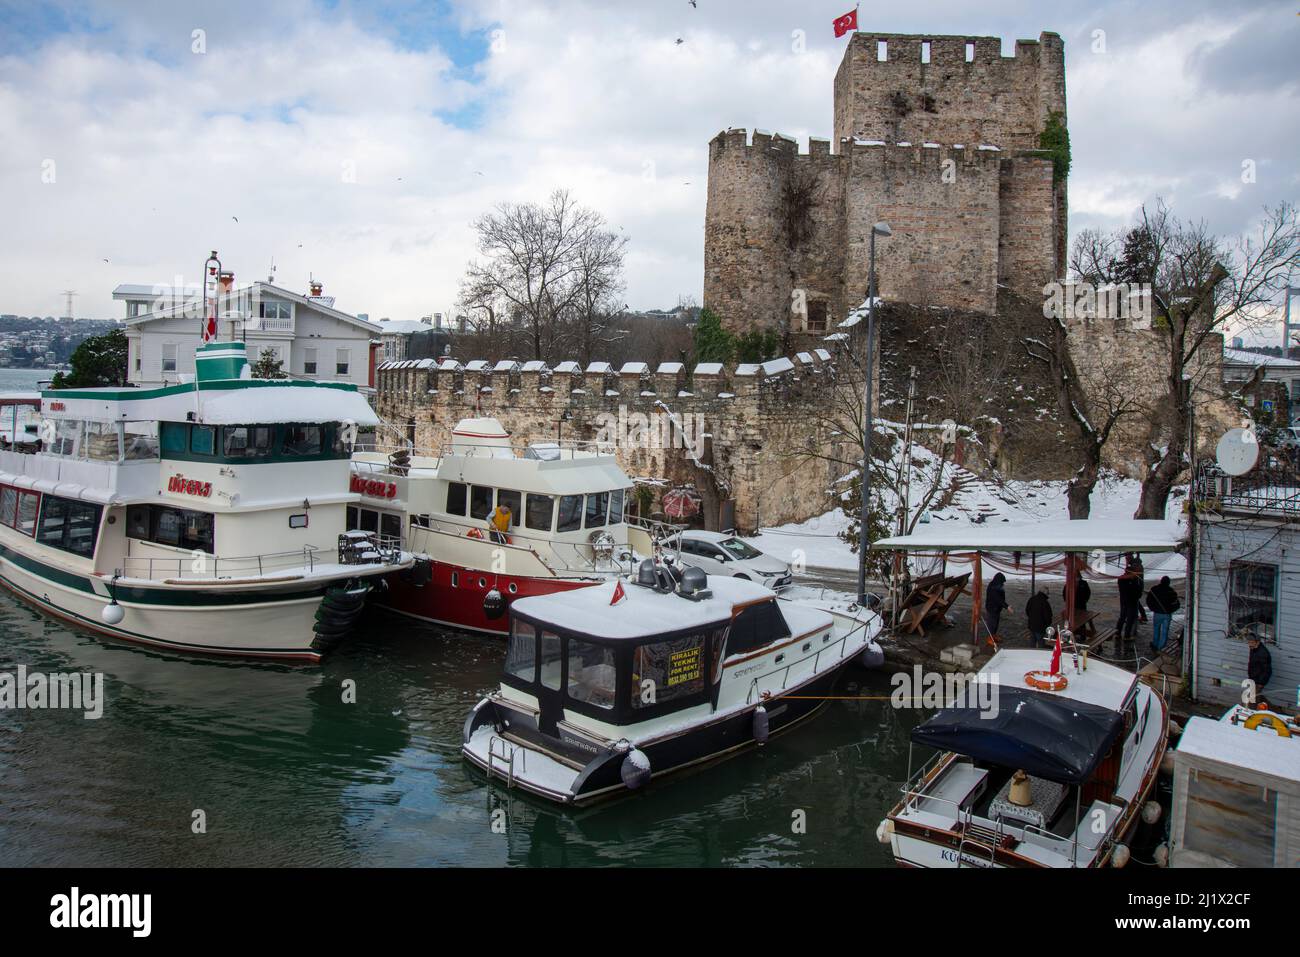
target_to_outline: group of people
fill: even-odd
[[[1115,631],[1116,642],[1122,646],[1133,641],[1139,620],[1146,622],[1149,609],[1152,623],[1152,651],[1159,652],[1168,644],[1171,616],[1180,608],[1180,600],[1168,576],[1163,576],[1158,584],[1148,591],[1145,586],[1144,569],[1140,558],[1132,555],[1117,583],[1120,603],[1119,619]],[[1053,614],[1046,586],[1040,584],[1027,602],[1025,610],[1032,647],[1039,648],[1046,646],[1047,632],[1053,621]],[[983,613],[990,640],[997,644],[1002,612],[1009,606],[1005,594],[1005,576],[999,572],[993,576],[986,589]],[[1073,600],[1076,618],[1086,615],[1092,587],[1080,574],[1075,576]],[[1069,600],[1069,585],[1063,589],[1063,600]]]

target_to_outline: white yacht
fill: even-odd
[[[974,705],[944,707],[912,731],[912,744],[939,750],[903,785],[903,796],[878,829],[877,838],[891,845],[897,864],[922,867],[1095,867],[1127,861],[1127,841],[1155,781],[1168,742],[1168,711],[1163,698],[1129,671],[1073,653],[1059,669],[1051,666],[1052,653],[1045,650],[1002,650],[976,676],[989,685],[994,708]]]
[[[518,600],[511,609],[512,626],[501,685],[473,708],[463,730],[463,756],[491,776],[538,796],[566,804],[582,804],[634,790],[671,773],[757,745],[813,714],[825,703],[842,671],[856,659],[878,665],[881,621],[875,614],[842,615],[782,600],[759,584],[731,577],[709,577],[699,568],[680,569],[646,560],[635,576],[568,592]]]
[[[377,421],[363,396],[348,384],[249,379],[244,343],[209,341],[197,348],[195,380],[158,389],[110,388],[47,390],[40,394],[40,443],[36,448],[20,443],[0,453],[0,582],[39,610],[96,632],[170,649],[211,654],[316,660],[350,630],[371,587],[384,576],[411,565],[411,558],[363,533],[347,533],[346,512],[360,497],[346,490],[351,444],[358,425]]]

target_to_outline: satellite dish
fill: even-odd
[[[1227,475],[1234,476],[1244,475],[1256,465],[1259,455],[1259,443],[1252,429],[1232,428],[1217,443],[1216,458],[1218,465]]]

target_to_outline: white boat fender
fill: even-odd
[[[504,597],[500,591],[494,587],[485,594],[483,602],[484,614],[488,620],[496,620],[502,617],[506,610],[506,603]]]
[[[1168,867],[1169,859],[1169,848],[1167,843],[1162,843],[1155,848],[1153,854],[1153,858],[1157,867],[1163,868]]]
[[[1116,844],[1111,856],[1110,863],[1113,868],[1123,868],[1128,864],[1131,858],[1131,852],[1127,845],[1123,844]]]
[[[1147,801],[1142,808],[1142,818],[1145,823],[1149,825],[1153,825],[1160,820],[1162,813],[1162,806],[1156,801]]]
[[[123,621],[125,612],[123,607],[114,600],[102,608],[101,617],[106,624],[113,625],[118,625]]]
[[[875,834],[879,843],[887,845],[891,843],[894,830],[892,821],[887,818],[881,821],[876,830]]]
[[[884,653],[880,646],[873,641],[868,643],[860,654],[860,662],[862,666],[867,669],[875,669],[879,668],[884,664],[885,658]]]
[[[631,790],[639,789],[651,779],[651,766],[648,756],[642,751],[633,747],[626,755],[620,767],[620,776],[624,785]]]
[[[770,733],[769,716],[765,706],[760,705],[754,710],[752,721],[752,731],[754,740],[760,745],[765,744],[769,737]]]

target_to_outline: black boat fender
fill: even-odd
[[[494,587],[485,594],[483,602],[483,608],[485,616],[489,621],[494,621],[502,617],[507,607],[506,601],[500,590]]]
[[[765,706],[759,705],[752,714],[752,734],[755,741],[761,745],[766,743],[770,735],[769,716]]]
[[[632,745],[625,739],[620,741],[616,747],[617,752],[624,755],[619,769],[620,777],[624,785],[630,790],[636,790],[647,784],[652,775],[650,760],[646,754]]]

